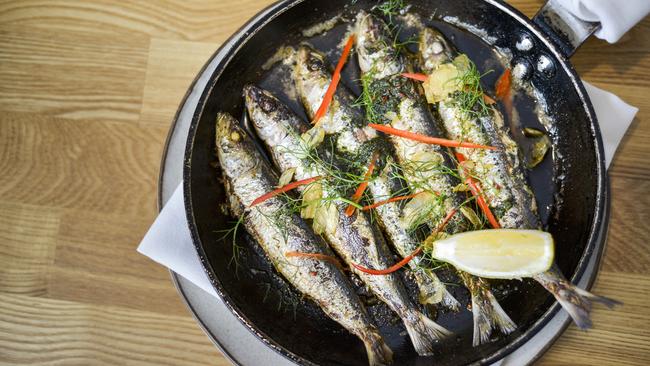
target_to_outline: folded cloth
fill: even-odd
[[[595,113],[599,122],[604,148],[606,163],[606,167],[609,167],[618,146],[625,133],[639,109],[626,103],[617,96],[613,94],[598,88],[588,83],[583,81],[583,83],[593,105]]]
[[[138,247],[138,251],[182,276],[214,296],[217,295],[198,257],[191,238],[185,213],[183,197],[182,182],[177,188]],[[584,84],[593,104],[599,122],[604,142],[606,163],[608,167],[616,150],[616,149],[638,109],[627,104],[613,94],[597,88],[585,82]]]
[[[630,29],[650,13],[650,0],[554,0],[578,18],[585,21],[602,23],[600,29],[596,31],[595,35],[599,38],[604,39],[611,43],[615,43]]]
[[[218,296],[201,264],[191,237],[184,207],[182,182],[175,190],[171,197],[165,205],[139,245],[138,252],[167,267],[212,295]]]

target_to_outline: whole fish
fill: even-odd
[[[448,138],[493,146],[499,148],[495,150],[457,148],[471,163],[471,174],[479,183],[492,212],[502,228],[541,229],[535,197],[526,180],[524,167],[520,159],[517,145],[511,137],[500,113],[494,108],[488,108],[487,113],[478,116],[466,113],[452,95],[436,103],[440,118],[446,130]],[[553,266],[550,270],[533,278],[551,292],[581,329],[591,328],[590,313],[593,301],[602,303],[610,308],[619,302],[608,298],[594,295],[571,284],[563,275],[557,266]],[[419,48],[420,62],[423,72],[429,74],[441,65],[452,61],[457,52],[437,29],[426,28],[420,33]]]
[[[287,252],[315,253],[332,256],[333,254],[298,215],[288,210],[286,203],[280,196],[273,197],[252,207],[248,207],[261,193],[273,190],[277,179],[247,135],[241,130],[232,116],[224,113],[218,113],[216,123],[216,147],[224,178],[230,206],[234,214],[238,216],[244,215],[243,223],[248,232],[256,239],[276,269],[299,291],[316,302],[327,315],[362,340],[365,346],[370,365],[389,365],[393,356],[377,329],[372,323],[365,309],[344,273],[333,263],[306,257],[286,257]]]
[[[390,159],[390,148],[386,140],[366,125],[363,112],[354,106],[355,99],[344,85],[339,84],[326,115],[320,119],[316,127],[324,130],[326,134],[335,136],[334,145],[337,153],[346,156],[345,160],[357,163],[356,175],[364,176],[371,161],[373,151],[382,151],[381,159]],[[324,55],[308,46],[302,45],[297,51],[293,76],[296,90],[309,118],[313,118],[321,103],[331,81],[332,76]],[[419,246],[419,242],[401,223],[401,205],[397,202],[389,202],[376,207],[377,218],[386,236],[401,257],[406,257]],[[421,258],[416,256],[409,264],[419,289],[419,298],[421,303],[440,303],[456,311],[461,304],[447,291],[446,287],[432,271],[428,271],[419,263]],[[387,163],[378,176],[370,181],[368,187],[375,203],[379,203],[390,198],[401,190],[397,183],[391,181],[391,164]]]
[[[334,183],[328,181],[331,174],[337,174],[338,168],[325,166],[312,156],[311,147],[308,147],[303,134],[308,131],[310,126],[299,118],[286,106],[269,93],[254,86],[246,86],[243,91],[249,115],[258,135],[264,142],[270,151],[274,161],[283,172],[293,171],[293,179],[300,180],[318,176],[325,177],[319,181],[320,195],[317,199],[317,210],[325,216],[323,228],[319,230],[331,246],[347,264],[355,263],[364,267],[377,268],[385,268],[389,266],[390,252],[383,239],[370,224],[365,214],[361,213],[348,217],[345,213],[347,205],[338,199],[343,192],[338,192]],[[424,315],[409,298],[403,284],[396,275],[374,276],[351,268],[375,295],[389,306],[402,320],[418,355],[432,355],[434,343],[441,338],[451,333]],[[304,201],[309,205],[314,188],[300,189]],[[319,218],[318,213],[314,218],[314,229]]]
[[[469,106],[463,106],[451,95],[435,104],[447,138],[457,140],[477,143],[498,147],[498,150],[456,148],[455,150],[463,154],[469,161],[481,163],[474,165],[473,171],[482,178],[481,188],[489,198],[494,213],[503,227],[518,228],[536,228],[540,226],[536,202],[532,191],[527,184],[522,164],[519,161],[518,146],[510,136],[501,114],[494,108],[482,108],[483,113],[469,113],[464,109]],[[451,62],[457,53],[439,32],[431,28],[426,28],[420,32],[419,45],[419,55],[423,73],[431,73],[440,65]],[[510,167],[499,162],[513,161]]]
[[[423,135],[437,137],[443,136],[443,132],[433,119],[426,103],[412,82],[401,75],[409,66],[401,52],[393,44],[388,25],[373,15],[362,11],[357,14],[355,28],[357,54],[362,74],[362,82],[366,98],[375,101],[367,108],[367,116],[372,122],[389,125],[393,128]],[[460,182],[454,175],[449,151],[444,147],[422,143],[391,135],[390,138],[395,148],[397,158],[403,170],[403,174],[414,193],[426,191],[436,198],[429,201],[426,210],[416,210],[420,215],[427,216],[417,218],[416,223],[427,223],[431,229],[437,228],[444,220],[447,214],[463,206],[463,200],[455,189]],[[499,328],[503,334],[510,334],[517,327],[501,307],[491,292],[486,282],[468,274],[459,273],[470,291],[474,324],[473,343],[477,345],[488,341],[493,330]],[[466,214],[454,214],[443,230],[449,234],[465,231],[472,226]]]

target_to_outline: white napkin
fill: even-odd
[[[625,133],[639,109],[626,103],[619,97],[611,93],[596,87],[584,81],[582,81],[593,105],[599,124],[603,141],[607,169],[612,160],[618,146]]]
[[[165,266],[182,276],[213,296],[217,295],[200,261],[192,241],[185,212],[182,182],[175,190],[173,194],[161,211],[141,242],[137,249],[140,253]]]
[[[600,29],[596,31],[595,35],[599,38],[604,39],[611,43],[615,43],[630,29],[650,13],[650,0],[560,0],[557,2],[577,17],[585,21],[596,22],[602,23]]]
[[[193,244],[190,234],[184,208],[182,183],[175,191],[138,247],[138,251],[182,276],[212,295],[217,296],[200,262]],[[585,82],[584,84],[593,104],[602,132],[605,149],[606,166],[609,166],[618,145],[638,110],[638,109],[627,104],[613,94],[593,86]]]

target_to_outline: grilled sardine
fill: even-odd
[[[456,148],[472,163],[471,174],[479,183],[493,214],[502,228],[533,229],[541,229],[535,197],[526,180],[524,167],[519,157],[517,145],[511,137],[500,113],[494,108],[490,108],[485,116],[473,117],[465,112],[459,107],[452,94],[436,104],[441,120],[444,125],[448,138],[493,146],[499,148],[495,150]],[[557,266],[553,266],[550,270],[533,278],[551,292],[581,329],[591,328],[590,312],[593,301],[602,303],[611,308],[618,302],[611,299],[594,295],[571,284],[562,274]],[[441,33],[431,28],[426,28],[421,32],[419,44],[422,71],[429,74],[441,65],[452,60],[457,52],[445,39]]]
[[[382,151],[381,159],[390,159],[390,148],[387,141],[366,125],[363,112],[354,106],[354,98],[344,85],[339,84],[327,114],[319,120],[317,128],[322,128],[326,134],[336,135],[334,145],[337,153],[347,156],[346,160],[355,162],[358,167],[355,172],[362,177],[365,173],[373,151]],[[309,118],[313,118],[323,99],[332,77],[324,55],[305,45],[298,48],[293,76],[297,91]],[[392,202],[376,207],[377,218],[386,236],[396,250],[402,257],[406,257],[419,246],[419,242],[401,223],[401,208],[399,202]],[[427,271],[419,264],[420,258],[414,258],[409,264],[420,292],[419,298],[422,303],[440,303],[457,311],[460,304],[447,290],[445,286],[432,271]],[[370,181],[368,187],[375,203],[391,198],[396,190],[390,176],[390,164],[385,164],[385,167],[376,178]]]
[[[346,204],[337,199],[342,196],[328,180],[329,171],[313,157],[303,134],[308,131],[310,126],[299,118],[286,106],[269,93],[254,86],[248,86],[243,90],[249,115],[258,135],[264,142],[270,151],[274,161],[283,172],[294,170],[293,179],[300,180],[318,176],[324,177],[319,184],[318,210],[326,216],[324,228],[319,229],[332,248],[349,264],[353,263],[372,268],[385,268],[389,266],[390,252],[382,238],[368,221],[364,213],[359,213],[350,217],[345,214]],[[422,355],[432,354],[435,341],[449,334],[447,330],[425,316],[409,298],[401,281],[396,275],[375,276],[353,269],[375,295],[389,306],[403,321],[416,351]],[[309,201],[313,190],[299,188],[304,201]],[[314,219],[314,226],[318,220],[318,214]]]
[[[407,70],[408,65],[403,55],[392,45],[390,32],[386,24],[375,16],[362,11],[357,15],[355,29],[357,43],[356,48],[366,97],[375,101],[368,109],[367,117],[375,123],[387,124],[394,128],[428,136],[441,137],[444,133],[432,118],[425,101],[419,94],[413,82],[399,75]],[[427,191],[437,198],[431,200],[426,211],[426,217],[418,218],[415,222],[427,223],[432,230],[441,224],[448,213],[458,209],[464,203],[460,196],[454,189],[460,183],[453,175],[453,167],[448,150],[440,146],[425,144],[392,135],[391,140],[407,181],[415,193]],[[511,332],[517,327],[504,311],[491,293],[486,282],[470,275],[459,273],[467,288],[471,291],[474,326],[474,346],[487,341],[494,328],[499,328],[505,335]],[[471,227],[470,223],[464,215],[455,214],[445,228],[445,232],[452,234],[464,231]]]
[[[327,246],[315,235],[298,215],[290,211],[281,197],[274,197],[252,207],[248,206],[262,193],[273,190],[277,179],[245,133],[238,127],[237,122],[229,114],[219,113],[217,117],[216,136],[217,152],[223,173],[230,206],[236,216],[244,215],[243,222],[246,229],[258,242],[274,266],[296,289],[316,302],[327,315],[363,341],[366,349],[370,365],[386,365],[391,363],[392,353],[371,321],[363,305],[346,277],[337,266],[330,262],[304,257],[288,257],[284,254],[293,251],[333,255]],[[281,228],[277,226],[278,219],[282,224]]]

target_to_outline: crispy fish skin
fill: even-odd
[[[524,229],[541,229],[535,197],[526,180],[524,167],[519,157],[517,145],[511,137],[501,115],[495,108],[491,108],[490,115],[477,119],[467,118],[449,98],[436,104],[449,139],[464,140],[476,143],[495,146],[499,150],[470,149],[456,148],[473,163],[472,175],[480,181],[482,190],[490,204],[490,208],[502,227]],[[534,279],[551,292],[580,328],[586,329],[591,327],[590,313],[593,301],[599,302],[611,308],[619,302],[614,300],[595,295],[576,287],[567,280],[555,264],[549,271],[535,276]],[[419,49],[422,71],[429,74],[441,64],[451,61],[456,53],[441,33],[431,28],[426,28],[420,33]]]
[[[357,174],[363,175],[372,158],[370,151],[381,151],[383,155],[390,155],[388,146],[381,145],[387,142],[372,129],[366,126],[362,111],[354,106],[354,98],[344,85],[339,84],[327,114],[319,121],[319,127],[324,129],[325,133],[335,135],[335,147],[338,153],[351,155],[350,160],[358,162]],[[303,45],[297,50],[296,63],[292,75],[299,96],[309,118],[313,118],[324,97],[332,77],[324,55],[308,46]],[[388,240],[402,257],[406,257],[419,246],[419,242],[401,224],[401,208],[398,202],[392,202],[376,207],[377,218]],[[420,302],[433,304],[441,302],[445,306],[457,310],[461,304],[447,291],[445,286],[433,272],[424,270],[419,264],[420,257],[408,262],[420,292],[419,296]],[[370,181],[368,187],[375,203],[391,197],[395,191],[389,172],[390,168],[388,164],[376,178]]]
[[[253,86],[246,86],[243,91],[250,118],[259,136],[269,149],[274,160],[281,170],[295,169],[293,179],[298,180],[327,175],[319,166],[295,153],[305,149],[299,135],[310,127],[283,104],[268,92]],[[372,227],[363,213],[348,217],[345,213],[347,204],[333,199],[329,204],[334,205],[338,219],[333,230],[324,230],[323,235],[330,245],[347,264],[356,263],[368,268],[387,268],[389,264],[390,253],[383,239]],[[395,274],[381,276],[369,275],[352,267],[352,269],[378,298],[387,304],[403,321],[416,351],[422,355],[432,355],[434,342],[451,333],[425,316],[410,300],[402,283]],[[328,184],[323,183],[323,199],[335,198],[338,193],[331,190]],[[306,190],[298,188],[304,194]]]
[[[315,301],[327,315],[364,341],[370,365],[389,365],[393,356],[377,329],[372,323],[363,305],[345,275],[332,263],[316,259],[300,257],[286,257],[284,253],[292,251],[333,255],[330,251],[297,214],[289,212],[281,198],[276,196],[248,209],[249,204],[263,192],[271,191],[277,179],[247,136],[237,125],[237,121],[227,114],[219,113],[217,117],[216,146],[233,212],[245,215],[243,222],[248,232],[253,235],[275,267],[290,283],[302,293]],[[274,220],[281,220],[283,227],[279,229]]]
[[[479,144],[495,146],[498,150],[456,148],[455,150],[466,156],[470,161],[475,162],[474,171],[481,179],[481,188],[488,198],[491,208],[497,217],[502,227],[526,227],[531,228],[540,226],[534,194],[527,184],[523,167],[519,160],[517,145],[510,136],[501,114],[494,108],[490,108],[490,114],[477,119],[467,115],[454,101],[453,96],[436,104],[447,137],[454,140],[474,142]],[[430,28],[426,28],[420,32],[419,45],[419,55],[423,73],[429,74],[442,64],[452,61],[456,52],[440,33]],[[505,164],[511,160],[514,164]]]
[[[407,71],[407,64],[403,56],[390,46],[390,37],[385,23],[372,15],[362,11],[357,15],[355,29],[357,54],[362,74],[371,81],[367,88],[369,94],[381,101],[377,118],[380,120],[371,122],[385,124],[398,129],[429,136],[442,136],[441,132],[431,118],[428,108],[410,80],[401,76],[400,73]],[[431,220],[436,227],[449,212],[461,203],[459,195],[452,191],[459,182],[441,167],[450,166],[448,149],[440,146],[422,143],[396,136],[390,135],[389,138],[395,149],[397,160],[404,169],[404,175],[409,183],[417,182],[431,192],[437,192],[443,202],[431,215]],[[448,232],[467,229],[460,215],[455,215],[446,227]]]
[[[384,106],[378,117],[382,123],[388,124],[394,128],[429,136],[444,136],[440,127],[432,118],[427,105],[411,81],[398,74],[407,71],[407,64],[404,58],[391,44],[388,28],[384,22],[372,15],[362,11],[357,15],[355,28],[357,53],[362,74],[372,79],[368,87],[369,93],[382,102]],[[437,228],[447,214],[462,204],[461,198],[453,189],[460,182],[449,174],[449,167],[452,167],[449,150],[441,146],[425,144],[399,137],[391,136],[398,160],[404,170],[404,176],[416,193],[423,188],[439,195],[429,216],[428,223],[432,229]],[[477,345],[488,341],[493,329],[499,328],[503,334],[510,334],[517,327],[501,307],[490,291],[487,283],[475,277],[459,272],[472,297],[474,326],[473,343]],[[451,234],[461,232],[470,228],[470,224],[462,214],[455,214],[445,228],[445,232]]]

